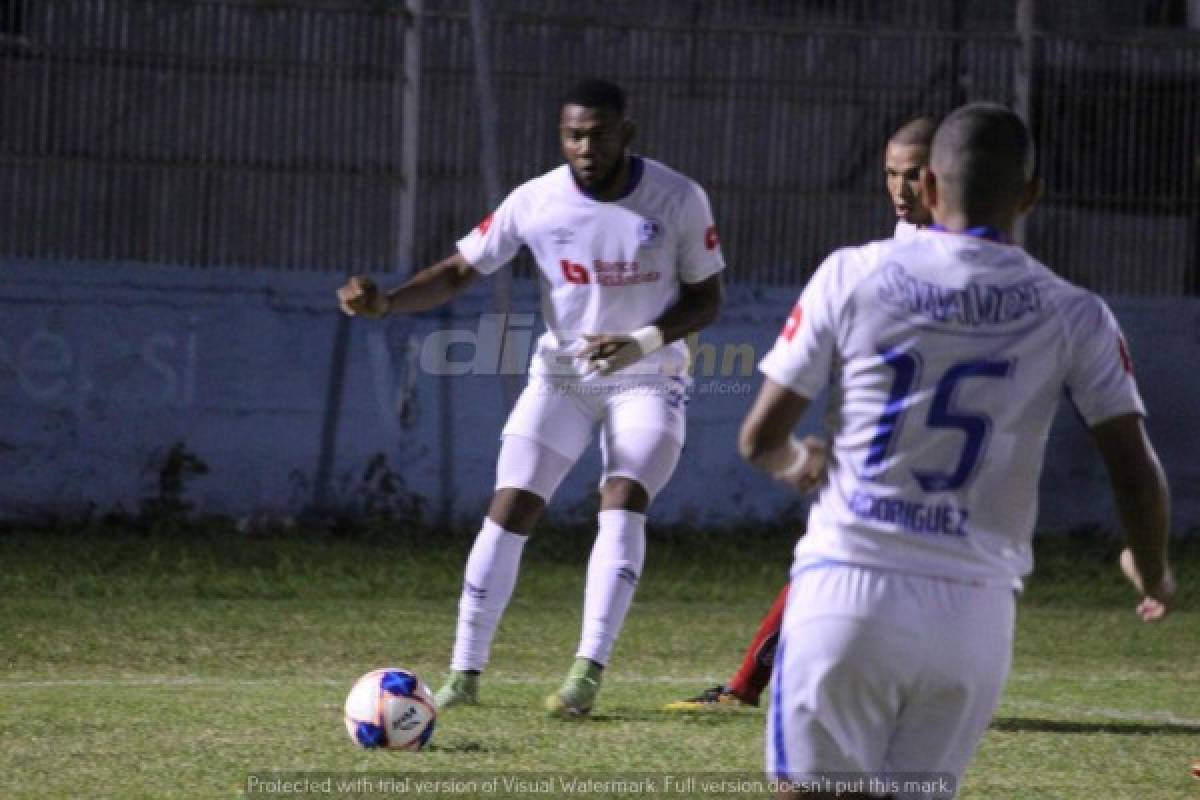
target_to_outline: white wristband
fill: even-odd
[[[790,462],[785,466],[775,471],[772,475],[775,479],[784,482],[792,482],[802,477],[809,458],[809,451],[805,444],[794,436],[790,436],[788,445],[792,455]]]
[[[661,348],[664,344],[664,338],[661,330],[657,326],[649,325],[638,329],[629,334],[632,339],[637,343],[643,356],[653,352]]]

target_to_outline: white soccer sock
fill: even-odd
[[[488,661],[492,641],[502,615],[511,597],[515,585],[523,548],[529,537],[507,531],[486,517],[466,563],[463,591],[460,600],[456,636],[451,665],[452,670],[482,670]]]
[[[581,643],[577,656],[589,659],[601,665],[606,665],[631,603],[643,567],[645,550],[645,515],[626,510],[608,510],[599,512],[599,529],[588,564]]]

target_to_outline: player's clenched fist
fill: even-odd
[[[1143,596],[1136,609],[1139,616],[1144,622],[1156,622],[1167,616],[1176,595],[1176,583],[1170,568],[1166,569],[1156,587],[1146,586],[1133,558],[1132,550],[1125,548],[1120,555],[1119,564],[1125,576]]]
[[[386,296],[370,278],[365,276],[353,276],[337,292],[340,307],[342,311],[348,315],[358,315],[373,319],[383,318],[388,311],[388,301]]]
[[[825,441],[815,436],[806,436],[800,443],[804,453],[803,459],[785,475],[778,478],[792,488],[802,493],[814,492],[821,488],[828,480],[828,448]]]

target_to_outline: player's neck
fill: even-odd
[[[641,166],[640,159],[632,155],[626,155],[619,166],[604,184],[590,190],[583,187],[576,181],[577,187],[585,194],[592,199],[603,202],[609,202],[621,199],[633,191],[641,177]]]
[[[929,229],[953,233],[973,235],[982,238],[1005,242],[1012,242],[1015,225],[1015,218],[980,218],[970,217],[962,212],[943,212],[935,215]]]

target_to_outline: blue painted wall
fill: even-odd
[[[211,471],[188,482],[187,497],[198,510],[242,514],[255,510],[293,513],[320,498],[330,505],[351,503],[361,490],[363,469],[374,454],[382,452],[410,489],[428,498],[432,511],[470,520],[481,514],[492,487],[494,459],[503,419],[503,380],[494,374],[436,375],[430,372],[492,372],[505,361],[494,345],[500,320],[493,316],[489,282],[445,311],[378,322],[343,321],[332,300],[341,277],[320,273],[245,272],[152,268],[141,265],[8,263],[0,272],[0,516],[20,517],[46,511],[74,514],[90,506],[133,508],[157,491],[158,470],[167,451],[177,441],[206,462]],[[771,343],[794,299],[794,291],[732,289],[721,322],[705,333],[690,411],[689,439],[680,468],[657,502],[656,518],[715,520],[778,514],[796,501],[736,459],[734,444],[738,425],[759,384],[752,365]],[[1173,484],[1176,529],[1200,527],[1200,421],[1200,357],[1200,300],[1109,298],[1133,349],[1152,434]],[[1084,430],[1065,405],[1050,439],[1042,485],[1041,527],[1058,529],[1088,524],[1115,525],[1107,479]],[[598,473],[598,455],[593,448],[565,483],[554,505],[562,513],[585,507]],[[536,311],[535,286],[517,284],[515,311]],[[519,339],[534,325],[531,316],[513,318],[509,334]],[[340,328],[346,344],[340,383],[336,349]],[[805,423],[812,430],[820,423],[814,412]],[[444,348],[446,330],[457,343]]]

